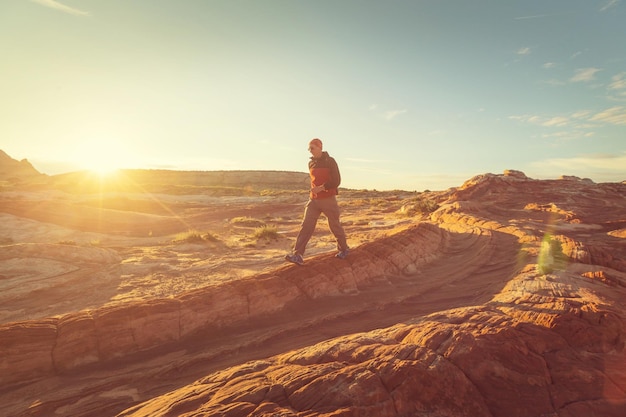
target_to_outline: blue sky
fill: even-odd
[[[476,174],[517,169],[537,179],[573,175],[601,182],[626,180],[626,2],[615,0],[534,0],[516,1],[416,0],[412,1],[298,0],[179,0],[13,0],[0,5],[0,148],[16,159],[28,158],[39,171],[52,174],[87,168],[156,168],[186,170],[258,169],[306,171],[308,139],[319,137],[339,163],[345,188],[437,190],[459,185]]]

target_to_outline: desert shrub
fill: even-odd
[[[567,265],[567,256],[564,254],[561,242],[549,234],[546,234],[543,239],[541,245],[537,262],[537,271],[541,274],[548,274],[556,270],[564,270]]]
[[[62,240],[64,241],[59,241],[58,244],[67,245],[75,246],[78,244],[75,241],[71,240]]]
[[[207,232],[202,236],[205,241],[214,242],[218,242],[219,240],[219,238],[215,235],[209,232]]]
[[[249,217],[236,217],[232,219],[231,220],[231,224],[244,227],[262,227],[266,225],[267,224],[263,221],[258,219],[256,219]]]
[[[410,200],[399,209],[397,213],[401,215],[409,217],[419,214],[428,214],[433,212],[439,208],[439,205],[434,201],[429,199],[423,198],[417,198]]]
[[[198,243],[211,242],[215,242],[219,240],[216,236],[208,232],[204,234],[196,230],[191,229],[191,230],[177,234],[173,240],[174,243]]]
[[[253,235],[257,239],[268,239],[266,240],[274,239],[278,239],[279,236],[277,227],[275,226],[263,225],[263,226],[256,228]]]
[[[189,230],[185,232],[178,233],[173,240],[174,242],[179,243],[200,243],[204,240],[202,237],[201,233],[196,230]]]

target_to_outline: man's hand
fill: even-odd
[[[311,190],[313,194],[317,194],[323,191],[325,191],[325,189],[324,185],[319,185],[321,186],[316,186],[311,189]]]

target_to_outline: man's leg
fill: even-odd
[[[345,232],[340,220],[340,209],[336,199],[334,196],[329,198],[323,199],[323,212],[327,218],[329,227],[337,242],[337,249],[342,252],[348,250],[347,240]]]
[[[316,200],[310,199],[306,205],[303,219],[300,230],[297,236],[294,251],[295,254],[304,255],[307,245],[315,230],[316,225],[321,212]]]

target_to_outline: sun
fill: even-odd
[[[102,163],[102,164],[98,162],[91,165],[88,169],[92,172],[96,174],[101,177],[107,177],[112,175],[116,173],[121,167],[107,163]]]
[[[74,160],[77,166],[103,177],[109,176],[115,173],[124,167],[128,161],[127,152],[120,142],[115,140],[99,139],[92,139],[81,142],[74,150]]]

